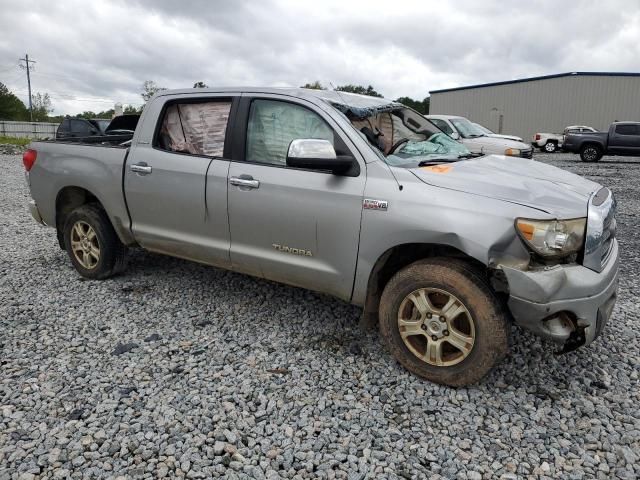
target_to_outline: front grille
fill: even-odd
[[[616,207],[616,203],[612,193],[604,187],[592,195],[589,201],[585,249],[583,265],[591,269],[600,272],[606,264],[613,248],[616,230],[616,222],[615,217]]]
[[[604,266],[611,252],[616,232],[615,205],[615,199],[613,204],[604,220],[603,225],[601,252],[601,266]]]
[[[532,148],[530,149],[525,149],[521,150],[520,155],[520,157],[524,158],[528,158],[528,159],[532,158],[533,154],[533,150]]]

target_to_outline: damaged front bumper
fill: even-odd
[[[525,271],[503,266],[509,287],[509,296],[508,305],[516,323],[547,339],[563,345],[566,351],[591,343],[601,332],[611,315],[616,300],[619,258],[617,241],[615,240],[606,264],[600,273],[580,265],[559,265],[535,271]]]

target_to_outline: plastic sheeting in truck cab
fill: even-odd
[[[223,153],[226,129],[231,106],[231,102],[207,102],[201,103],[175,104],[168,107],[166,111],[161,130],[161,134],[164,138],[165,148],[169,150],[211,156],[222,157]]]

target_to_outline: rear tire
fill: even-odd
[[[379,317],[381,336],[388,349],[403,366],[413,373],[432,382],[453,386],[463,386],[478,382],[483,377],[505,356],[509,349],[509,324],[501,302],[492,292],[483,276],[466,262],[449,258],[432,258],[418,261],[402,269],[388,282],[381,296]]]
[[[66,218],[63,229],[64,245],[74,267],[83,277],[91,279],[105,279],[124,270],[126,263],[126,248],[120,241],[105,211],[98,204],[85,204],[73,210]]]
[[[581,148],[580,153],[581,160],[584,162],[590,163],[599,161],[603,155],[602,149],[596,145],[586,145]]]
[[[543,147],[543,151],[546,153],[552,153],[556,152],[557,148],[557,144],[556,143],[551,141],[547,141],[547,142]]]

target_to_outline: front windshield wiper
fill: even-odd
[[[478,153],[469,152],[469,153],[460,154],[455,158],[447,157],[437,158],[433,158],[419,162],[418,166],[420,167],[435,164],[449,163],[453,163],[457,162],[462,159],[476,158],[484,154]]]
[[[419,167],[431,165],[433,164],[452,163],[459,161],[459,159],[457,158],[448,158],[444,157],[446,158],[435,158],[427,160],[420,161],[418,165]]]

